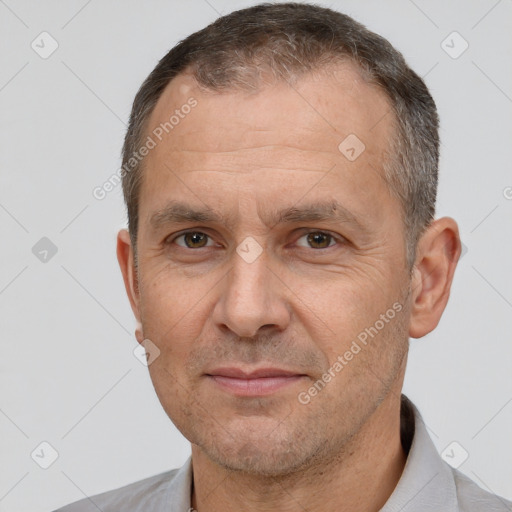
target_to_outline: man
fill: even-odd
[[[192,455],[183,467],[65,507],[62,511],[189,511],[207,512],[254,511],[487,511],[512,510],[512,504],[486,492],[439,458],[416,407],[401,394],[410,337],[419,338],[436,328],[448,300],[452,280],[461,249],[457,225],[452,218],[434,219],[438,161],[438,119],[434,103],[425,85],[389,43],[346,16],[329,9],[303,4],[265,4],[229,14],[179,43],[160,61],[135,98],[123,152],[123,184],[130,229],[119,232],[117,253],[128,296],[138,324],[135,337],[146,348],[150,374],[158,396],[170,419],[191,443]]]

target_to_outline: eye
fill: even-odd
[[[299,241],[303,239],[306,240],[305,244],[297,242],[299,246],[317,249],[322,249],[330,247],[335,244],[336,240],[335,240],[334,236],[328,233],[320,231],[314,231],[306,234],[299,238]]]
[[[185,248],[196,249],[205,247],[213,245],[213,241],[209,240],[209,236],[203,232],[192,231],[181,234],[172,240],[178,245]]]

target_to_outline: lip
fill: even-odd
[[[245,371],[239,368],[231,367],[214,369],[205,375],[212,380],[221,388],[238,396],[264,396],[275,392],[302,379],[306,375],[278,368],[262,368],[249,371]]]
[[[301,375],[296,372],[290,371],[283,369],[271,367],[265,368],[261,368],[250,371],[245,371],[240,368],[234,367],[221,367],[208,372],[207,375],[214,376],[219,376],[243,379],[270,378],[268,377],[287,377]]]

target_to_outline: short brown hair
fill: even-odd
[[[173,78],[186,71],[191,72],[199,85],[213,91],[258,88],[262,70],[270,71],[277,80],[294,81],[304,74],[347,59],[355,63],[365,81],[378,87],[387,95],[394,115],[395,134],[389,148],[390,157],[383,162],[383,174],[391,192],[400,200],[404,225],[408,267],[414,264],[417,241],[434,216],[437,190],[439,153],[438,118],[435,104],[424,82],[406,63],[402,55],[384,38],[370,31],[348,16],[325,7],[299,3],[265,3],[230,13],[181,41],[163,57],[141,86],[134,100],[123,148],[123,192],[127,208],[130,237],[136,254],[139,197],[143,169],[142,162],[129,165],[131,157],[141,145],[147,130],[148,120],[161,94]]]

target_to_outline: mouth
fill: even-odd
[[[205,375],[221,389],[237,396],[264,396],[274,393],[303,379],[306,375],[295,372],[277,368],[263,368],[250,371],[245,371],[239,368],[231,367],[227,368],[219,368],[211,371]]]

